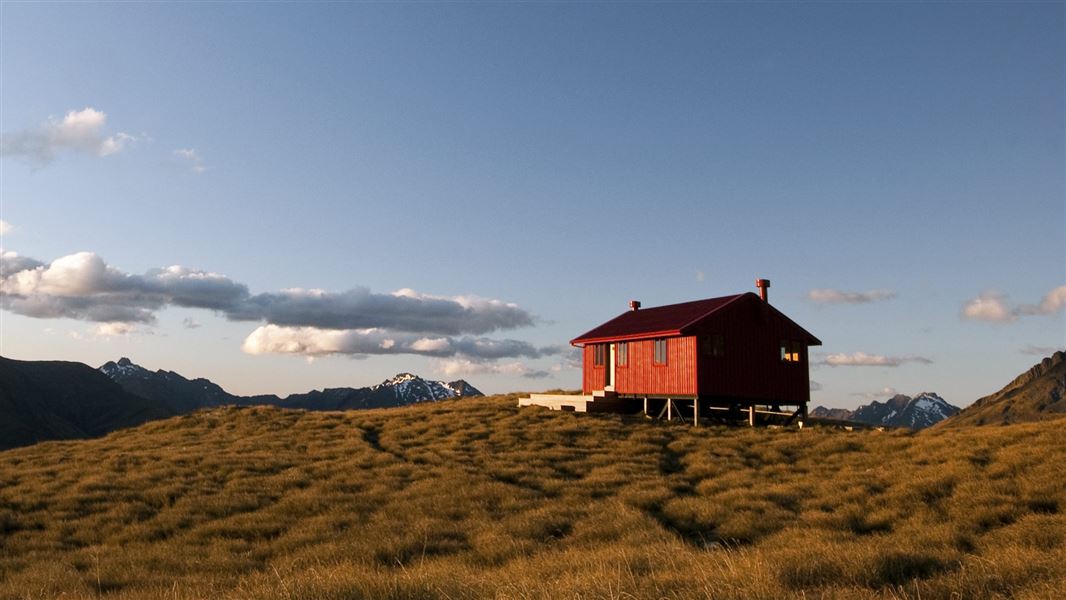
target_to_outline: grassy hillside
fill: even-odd
[[[513,397],[496,397],[386,410],[315,414],[271,408],[224,408],[165,420],[84,442],[51,442],[0,453],[0,598],[317,599],[380,598],[1058,598],[1066,585],[1066,437],[1055,422],[920,432],[700,428],[515,408]]]

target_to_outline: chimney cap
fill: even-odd
[[[760,293],[761,300],[768,303],[768,289],[770,286],[770,281],[767,279],[758,278],[760,279],[756,279],[755,285],[759,289]]]
[[[641,306],[641,302],[637,300],[631,300],[629,303],[630,311],[634,311],[638,310]]]

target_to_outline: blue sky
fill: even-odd
[[[814,403],[852,407],[888,393],[933,390],[961,406],[1002,386],[1066,339],[1062,305],[1066,300],[1066,8],[1061,4],[609,4],[603,3],[215,4],[1,4],[0,11],[3,251],[34,259],[39,274],[64,257],[50,279],[6,281],[1,352],[13,358],[78,360],[95,365],[126,354],[143,366],[208,377],[237,393],[289,393],[330,386],[373,384],[402,369],[440,378],[464,377],[488,392],[579,387],[579,374],[560,345],[640,299],[647,306],[749,291],[756,276],[772,279],[771,301],[823,340],[812,375]],[[168,281],[208,294],[242,284],[261,312],[214,310],[204,298],[180,300]],[[389,321],[458,308],[473,319],[445,332]],[[320,327],[326,310],[373,312],[376,333],[357,319],[342,330]],[[115,300],[146,312],[125,324],[84,307]],[[169,279],[153,269],[184,266]]]

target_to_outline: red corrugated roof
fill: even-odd
[[[571,341],[571,344],[589,343],[602,341],[677,336],[685,326],[691,324],[704,318],[746,294],[739,294],[656,307],[628,311]]]

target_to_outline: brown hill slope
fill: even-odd
[[[512,396],[340,413],[257,408],[224,408],[158,421],[85,442],[50,442],[0,453],[0,598],[254,600],[654,598],[777,599],[1057,598],[1066,585],[1066,441],[1055,423],[907,432],[692,427],[625,418],[518,409]]]
[[[1038,421],[1066,416],[1066,353],[1059,351],[1040,362],[999,391],[978,400],[955,416],[942,422],[940,426],[947,427],[974,425],[991,425]]]

